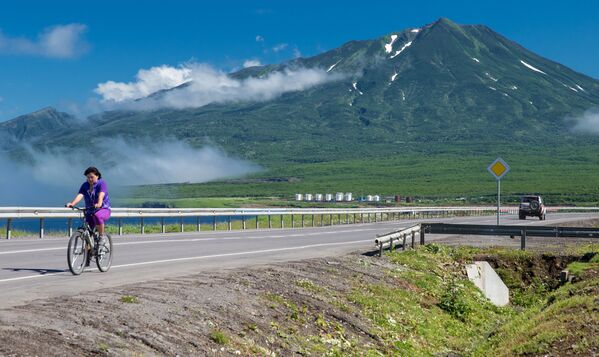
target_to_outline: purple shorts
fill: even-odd
[[[101,208],[92,215],[87,215],[86,218],[87,223],[93,228],[94,227],[98,225],[103,225],[110,217],[111,212],[110,209],[105,208]]]

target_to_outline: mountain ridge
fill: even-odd
[[[119,135],[129,138],[144,137],[175,137],[196,146],[216,145],[235,155],[262,163],[281,162],[319,162],[358,155],[362,156],[393,155],[412,150],[439,152],[447,149],[449,144],[459,147],[480,147],[489,150],[495,147],[517,144],[525,146],[550,142],[567,144],[571,140],[597,143],[596,137],[572,134],[566,117],[576,115],[599,104],[599,81],[535,54],[484,25],[460,25],[443,18],[419,28],[409,28],[369,40],[349,41],[336,48],[308,58],[298,58],[278,64],[251,67],[229,74],[231,79],[259,78],[288,69],[311,68],[347,74],[345,79],[329,82],[299,91],[288,92],[268,101],[213,103],[201,107],[180,109],[166,108],[149,111],[120,110],[100,113],[88,118],[85,130],[94,138]],[[81,144],[80,127],[68,128],[58,123],[47,135],[20,138],[45,147]],[[153,99],[190,89],[194,85],[186,83],[175,88],[163,90],[146,97]],[[429,148],[415,148],[425,141]]]

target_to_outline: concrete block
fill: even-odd
[[[488,262],[484,261],[477,261],[472,264],[466,265],[467,274],[470,281],[472,281],[483,293],[491,302],[497,306],[504,306],[509,304],[509,290]]]

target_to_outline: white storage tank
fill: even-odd
[[[303,200],[303,196],[300,192],[300,194],[295,194],[295,200],[297,201],[301,201]]]
[[[313,199],[313,195],[308,193],[304,195],[305,199],[305,201],[312,201]]]
[[[315,201],[323,201],[323,194],[315,194]]]
[[[349,202],[353,200],[353,196],[351,192],[347,192],[349,193],[345,193],[345,201],[348,201]]]
[[[373,200],[373,196],[371,195],[367,195],[366,197],[366,201],[368,202],[372,202]]]
[[[332,201],[333,197],[333,195],[331,194],[326,194],[325,197],[325,201],[329,202]]]
[[[336,194],[335,199],[338,203],[339,202],[343,201],[344,197],[344,193],[340,192],[339,192],[337,193]]]
[[[381,198],[379,195],[375,195],[373,196],[374,202],[380,202]]]

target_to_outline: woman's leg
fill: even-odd
[[[111,211],[107,209],[99,209],[94,215],[94,217],[96,225],[97,233],[98,231],[99,236],[103,236],[105,232],[105,222],[109,219]]]

